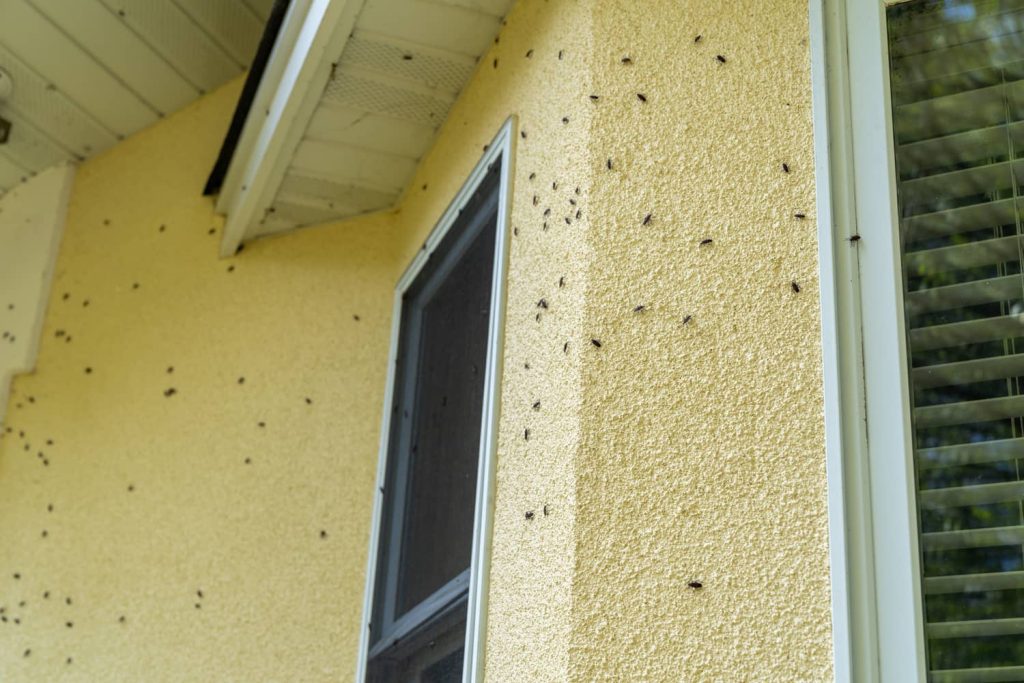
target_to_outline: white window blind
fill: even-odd
[[[1024,0],[915,0],[890,7],[887,12],[893,128],[895,148],[914,440],[926,647],[930,682],[1024,681],[1024,281],[1024,228],[1020,193],[1024,178]]]

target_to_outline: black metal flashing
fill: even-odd
[[[203,191],[204,196],[216,194],[221,188],[239,141],[244,126],[253,104],[258,89],[289,7],[292,0],[275,0],[253,61],[219,154]]]

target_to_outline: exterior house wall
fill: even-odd
[[[732,3],[657,1],[647,2],[520,2],[449,119],[399,211],[400,233],[425,236],[503,118],[515,112],[525,136],[518,139],[511,242],[487,665],[490,680],[828,680],[832,676],[826,495],[807,7],[798,0]],[[526,521],[525,510],[551,512]]]
[[[577,463],[573,636],[574,680],[829,680],[832,674],[823,415],[807,7],[801,0],[746,1],[730,3],[657,1],[638,3],[605,2],[595,5],[595,35],[600,36],[594,87],[611,100],[596,109],[591,155],[616,159],[615,171],[595,177],[590,210],[603,229],[592,231],[584,329],[604,342],[599,353],[590,348],[584,370],[582,445]],[[618,54],[632,55],[631,69],[618,62]]]
[[[518,116],[504,363],[487,640],[488,681],[829,680],[831,671],[825,487],[806,5],[798,0],[732,3],[523,0],[516,5],[395,211],[252,243],[231,260],[215,259],[221,221],[199,194],[240,85],[234,84],[83,166],[78,175],[36,374],[16,379],[0,465],[0,604],[25,618],[0,649],[3,680],[194,680],[348,680],[356,657],[393,285],[508,115]]]
[[[351,676],[357,644],[394,282],[398,268],[392,222],[384,215],[252,244],[232,260],[215,258],[222,224],[201,192],[242,85],[237,81],[82,166],[76,177],[35,374],[15,378],[0,456],[0,601],[8,621],[0,624],[0,681],[339,681]]]

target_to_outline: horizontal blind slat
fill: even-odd
[[[914,413],[915,424],[919,428],[923,428],[956,425],[962,425],[980,422],[986,422],[1024,416],[1024,396],[1008,396],[1002,397],[915,408]]]
[[[925,594],[934,595],[967,592],[979,592],[1017,589],[1024,588],[1024,571],[1007,571],[1000,572],[932,577],[926,577],[923,582]]]
[[[929,638],[940,639],[1024,634],[1024,618],[1009,618],[1005,619],[996,619],[950,622],[929,623],[926,627],[926,633]]]
[[[894,122],[894,131],[897,145],[1005,123],[1007,101],[1014,110],[1024,99],[1024,79],[1003,83],[957,92],[938,97],[900,104],[897,108],[899,115]]]
[[[979,164],[986,159],[992,159],[1007,155],[1011,142],[1015,149],[1024,147],[1024,122],[1016,122],[1008,125],[1004,124],[947,135],[906,144],[897,149],[898,168],[902,179],[926,175],[924,172],[930,169],[950,168],[956,165]]]
[[[1024,353],[980,359],[915,368],[911,372],[915,387],[919,389],[955,385],[960,385],[1024,375]]]
[[[972,22],[962,22],[955,24],[944,23],[914,32],[905,32],[894,36],[890,43],[890,55],[897,58],[954,47],[983,39],[989,36],[1002,36],[1008,33],[1014,33],[1016,28],[1024,25],[1024,13],[1021,9],[1000,7],[999,11],[983,16]]]
[[[901,199],[906,203],[907,209],[924,201],[940,196],[946,201],[999,192],[1012,192],[1015,177],[1024,179],[1024,160],[991,163],[961,170],[957,170],[905,181],[900,184]],[[910,215],[905,208],[905,214]]]
[[[919,504],[924,509],[967,506],[1020,500],[1024,498],[1024,480],[923,490],[919,492]],[[1005,531],[1012,535],[1024,531],[1024,526],[1000,527],[938,533],[956,533],[973,534],[994,533],[998,531]]]
[[[1018,9],[1024,7],[1024,0],[982,0],[971,4],[975,14],[970,20],[958,21],[952,21],[942,7],[931,11],[917,11],[902,13],[896,16],[890,15],[887,21],[887,25],[892,36],[902,36],[913,35],[931,31],[946,26],[960,26],[972,23],[980,18]]]
[[[1013,43],[1019,41],[1022,28],[1019,15],[1012,15],[1017,21],[1012,25],[1004,26],[1000,36],[1005,42],[993,50],[993,40],[978,40],[960,43],[929,51],[893,58],[893,81],[911,83],[923,80],[934,80],[958,73],[997,66],[1014,62],[1021,57]]]
[[[929,683],[1018,683],[1024,679],[1024,666],[1008,666],[1004,667],[984,667],[967,669],[945,670],[934,670],[929,673]]]
[[[913,316],[932,311],[945,310],[995,302],[1014,300],[1024,297],[1024,278],[1020,274],[1000,277],[990,278],[907,293],[905,300],[905,308],[908,315]]]
[[[1016,526],[941,532],[930,532],[922,534],[922,549],[926,551],[989,547],[1024,544],[1024,527]]]
[[[903,262],[909,275],[927,272],[933,273],[953,271],[981,266],[1020,260],[1021,248],[1021,237],[1012,236],[985,240],[981,240],[953,246],[907,253]]]
[[[913,352],[925,351],[987,341],[1019,337],[1024,337],[1024,315],[1006,315],[954,323],[915,328],[909,332],[911,348]]]
[[[982,442],[930,448],[917,449],[918,469],[923,470],[934,468],[998,462],[1018,458],[1024,458],[1024,438],[1013,438]]]
[[[914,215],[901,219],[901,225],[905,239],[909,242],[935,237],[975,231],[1014,223],[1016,203],[1014,199],[1000,199],[996,200]]]

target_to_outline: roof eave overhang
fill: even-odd
[[[292,157],[307,127],[331,74],[333,62],[343,51],[365,0],[292,0],[248,114],[216,204],[217,212],[227,215],[220,251],[222,258],[234,254],[245,239],[267,215]]]

